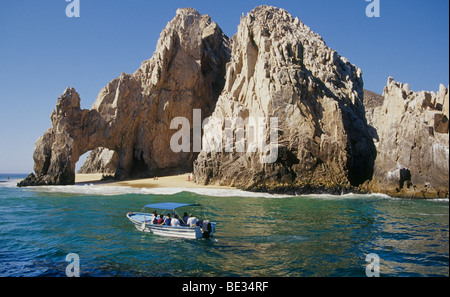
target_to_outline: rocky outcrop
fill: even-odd
[[[362,71],[327,46],[320,36],[284,10],[268,6],[260,6],[242,18],[232,42],[209,17],[189,8],[178,10],[175,17],[162,32],[154,54],[133,74],[122,74],[102,89],[90,111],[80,109],[80,95],[71,87],[59,97],[51,118],[52,125],[36,143],[34,153],[34,172],[18,186],[74,184],[75,178],[75,165],[81,155],[93,150],[81,172],[114,173],[116,179],[193,172],[196,183],[233,186],[255,191],[302,193],[323,192],[340,194],[349,191],[369,191],[386,193],[393,196],[422,197],[448,197],[449,163],[449,91],[443,85],[438,92],[411,92],[407,84],[396,83],[391,77],[382,96],[363,89]],[[189,120],[189,148],[178,153],[171,148],[172,137],[180,131],[171,127],[172,120],[179,117]],[[203,117],[209,117],[203,128],[202,144],[195,132],[202,125],[195,121],[194,110],[200,110]]]
[[[376,107],[383,105],[384,100],[383,96],[373,92],[366,90],[364,90],[364,103],[366,114],[366,119],[368,124],[367,127],[369,133],[374,140],[375,141],[379,141],[379,138],[376,129],[373,125],[373,120],[372,122],[373,114],[373,113]]]
[[[123,74],[109,83],[99,94],[91,110],[80,110],[80,98],[74,89],[68,88],[57,101],[56,108],[51,115],[52,127],[36,142],[34,156],[34,173],[18,185],[22,186],[50,184],[66,185],[75,183],[75,165],[81,155],[91,150],[101,147],[114,151],[117,155],[117,167],[115,171],[115,178],[122,179],[130,177],[160,175],[164,173],[178,173],[192,170],[192,163],[198,153],[190,152],[175,153],[170,148],[170,140],[176,130],[170,129],[171,120],[176,117],[184,117],[189,120],[192,128],[193,109],[200,109],[204,116],[211,115],[218,97],[224,85],[225,67],[230,55],[230,40],[223,33],[217,24],[211,21],[209,16],[200,14],[193,9],[178,9],[175,17],[163,30],[152,58],[144,62],[134,74]]]
[[[79,155],[79,146],[73,144],[86,133],[85,126],[85,122],[97,122],[104,125],[97,111],[81,110],[79,94],[72,88],[67,88],[63,94],[58,98],[55,110],[51,113],[51,119],[52,127],[45,132],[43,136],[39,138],[35,145],[33,157],[34,159],[34,170],[36,174],[31,174],[24,180],[19,183],[18,186],[41,185],[64,184],[72,184],[75,178],[75,163],[73,157]]]
[[[389,78],[383,94],[384,104],[373,109],[370,124],[376,128],[377,136],[375,143],[377,147],[377,155],[373,180],[371,184],[371,190],[375,192],[382,192],[394,196],[421,197],[448,197],[449,185],[449,90],[441,84],[438,93],[430,92],[414,92],[409,89],[409,85],[395,82],[393,78]]]
[[[83,174],[102,173],[108,175],[114,175],[117,167],[118,161],[117,155],[114,151],[104,148],[95,148],[89,155],[83,165],[78,172]]]
[[[261,157],[267,156],[267,150],[248,151],[252,137],[246,137],[244,143],[235,141],[222,147],[214,145],[202,150],[194,165],[195,181],[201,184],[216,184],[241,187],[248,190],[310,192],[319,191],[342,193],[372,178],[375,148],[367,130],[363,102],[363,83],[361,70],[327,46],[320,36],[284,10],[273,7],[261,6],[242,18],[237,33],[234,37],[231,62],[227,66],[225,87],[219,99],[211,121],[204,129],[203,145],[215,137],[222,127],[222,135],[229,135],[225,123],[227,119],[238,119],[263,118],[268,125],[270,118],[277,118],[276,141],[265,147],[277,152],[276,162],[261,162]],[[232,121],[229,127],[235,133],[221,143],[237,139],[236,132],[252,135],[250,126],[243,126]],[[270,142],[270,127],[259,136],[264,143]]]

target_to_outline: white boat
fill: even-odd
[[[200,226],[185,226],[185,221],[179,220],[183,223],[179,226],[156,225],[152,223],[154,216],[150,213],[146,213],[144,209],[148,208],[156,210],[163,210],[158,213],[163,214],[170,210],[172,215],[178,215],[174,209],[191,206],[201,206],[198,204],[186,204],[170,202],[164,202],[166,203],[146,204],[141,212],[128,212],[126,216],[134,225],[137,230],[162,236],[191,239],[208,238],[214,235],[216,223],[205,220],[201,221]]]

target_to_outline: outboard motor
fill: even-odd
[[[205,238],[209,238],[210,236],[211,230],[212,232],[212,227],[210,221],[208,220],[204,220],[206,221],[203,221],[201,229],[202,229],[203,233],[203,237]]]

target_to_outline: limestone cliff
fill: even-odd
[[[36,143],[34,153],[34,172],[18,185],[74,184],[75,165],[82,153],[93,151],[83,168],[84,172],[114,172],[116,179],[179,173],[194,170],[194,180],[200,184],[216,184],[240,187],[248,190],[299,193],[324,192],[339,194],[348,191],[365,191],[380,192],[395,196],[420,197],[448,197],[449,163],[449,90],[441,85],[439,92],[411,92],[407,84],[397,83],[390,78],[382,96],[363,89],[362,71],[325,44],[321,37],[285,10],[261,5],[242,18],[236,34],[231,41],[210,18],[190,8],[178,10],[175,17],[163,30],[152,58],[144,62],[134,74],[122,74],[102,89],[90,110],[80,109],[80,95],[71,87],[59,97],[51,116],[52,125]],[[169,127],[175,117],[183,117],[190,122],[190,149],[184,152],[174,152],[170,145],[173,135],[179,131]],[[193,132],[200,125],[194,122],[194,109],[201,110],[202,118],[209,117],[209,121],[204,123],[200,154],[194,147],[199,147]]]
[[[52,127],[36,142],[34,156],[34,172],[18,186],[53,184],[74,184],[75,165],[81,155],[102,146],[117,153],[117,166],[114,176],[119,179],[136,176],[148,176],[165,173],[178,173],[192,169],[192,163],[197,154],[193,152],[174,153],[170,148],[170,138],[177,131],[170,129],[171,120],[176,117],[184,117],[191,120],[191,128],[193,109],[200,109],[205,117],[211,114],[224,84],[225,66],[229,60],[230,50],[230,40],[223,33],[217,24],[211,21],[209,16],[200,14],[192,8],[178,10],[175,17],[163,30],[152,58],[144,63],[134,74],[123,74],[109,83],[99,94],[91,110],[80,110],[80,98],[74,89],[68,88],[57,101],[56,108],[51,117]]]
[[[103,148],[95,148],[89,155],[83,165],[78,172],[79,173],[87,174],[96,173],[102,173],[108,175],[114,175],[118,164],[117,155],[114,151]]]
[[[242,143],[234,143],[231,149],[233,153],[226,152],[217,145],[210,149],[203,150],[194,164],[194,176],[197,183],[236,186],[251,190],[308,192],[317,191],[340,193],[360,184],[372,177],[375,148],[367,130],[363,102],[363,83],[361,70],[327,46],[320,36],[284,10],[261,5],[242,18],[237,33],[233,38],[232,60],[227,66],[225,86],[212,116],[214,124],[205,125],[203,142],[216,136],[218,126],[223,126],[226,119],[262,117],[269,123],[272,116],[277,118],[277,142],[269,145],[276,148],[278,157],[274,163],[261,163],[260,158],[267,151],[239,152],[239,146],[249,147],[249,137]],[[262,136],[263,142],[270,141],[270,128]],[[238,131],[245,129],[232,123],[232,130]],[[232,135],[231,139],[236,140],[236,135]],[[246,126],[245,133],[251,130]]]
[[[409,85],[396,82],[390,77],[383,93],[384,101],[383,105],[374,108],[371,117],[369,124],[376,128],[375,143],[377,147],[377,156],[375,164],[374,176],[370,189],[375,192],[382,192],[394,196],[427,197],[448,197],[449,187],[449,93],[447,88],[441,85],[438,93],[430,92],[414,92],[409,89]]]

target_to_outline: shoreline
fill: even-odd
[[[238,189],[235,187],[212,185],[201,185],[197,184],[191,180],[188,180],[188,174],[184,174],[168,176],[159,177],[155,180],[154,178],[149,178],[126,180],[122,181],[108,180],[101,181],[103,174],[76,174],[75,181],[75,185],[92,184],[98,185],[119,186],[123,186],[137,188],[195,188],[218,189]]]
[[[339,193],[322,189],[309,189],[309,191],[288,189],[288,188],[273,190],[265,190],[261,189],[255,190],[245,190],[238,187],[223,186],[217,185],[200,185],[191,180],[188,180],[188,173],[183,174],[159,177],[157,180],[153,178],[129,179],[131,180],[117,181],[112,179],[102,180],[103,174],[75,174],[75,185],[98,185],[118,187],[128,187],[138,189],[178,188],[193,189],[241,190],[245,192],[254,193],[262,193],[274,195],[290,195],[294,196],[303,195],[327,194],[337,196],[345,194],[353,194],[386,195],[392,198],[421,200],[448,199],[450,197],[443,195],[436,195],[436,193],[428,193],[423,191],[415,193],[410,192],[380,191],[358,191],[358,189],[353,189],[356,191],[345,191]],[[21,181],[21,179],[11,179],[11,182],[15,184]],[[5,180],[4,184],[8,183]]]
[[[158,177],[158,179],[150,178],[133,179],[121,181],[109,180],[101,180],[103,175],[104,174],[76,174],[75,185],[83,185],[90,184],[97,185],[118,186],[135,188],[140,189],[174,188],[201,189],[217,189],[240,190],[236,187],[213,185],[200,185],[191,180],[188,180],[189,173],[177,175]],[[368,194],[375,195],[377,194],[386,195],[392,198],[425,200],[432,199],[450,199],[447,197],[440,197],[437,195],[426,195],[423,193],[417,193],[413,194],[404,192],[396,193],[392,191],[382,192],[375,192],[365,191],[363,192],[359,192],[359,194]],[[292,196],[303,195],[326,194],[339,196],[339,194],[316,189],[316,191],[311,190],[310,192],[294,191],[287,191],[285,188],[285,191],[248,191],[252,193],[263,193],[275,195],[294,195]],[[358,190],[345,192],[341,192],[341,195],[346,194],[358,194]]]

